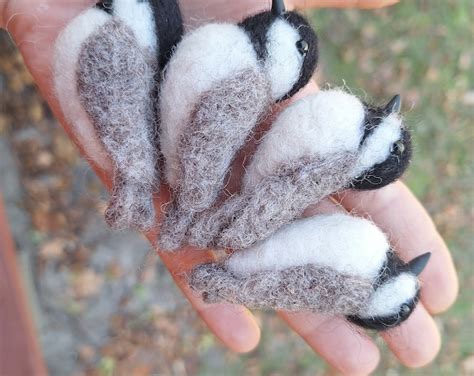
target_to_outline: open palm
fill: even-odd
[[[450,254],[428,215],[413,195],[402,183],[398,182],[378,191],[366,192],[346,192],[335,199],[346,209],[358,215],[370,216],[390,237],[401,257],[408,260],[426,251],[432,251],[432,259],[421,277],[424,283],[420,304],[410,319],[399,328],[387,331],[382,334],[389,347],[403,364],[413,367],[422,366],[432,360],[440,347],[440,336],[431,315],[444,311],[452,304],[457,294],[457,280]],[[112,168],[110,162],[96,163],[101,150],[80,143],[62,115],[52,89],[52,61],[54,41],[65,24],[82,10],[93,4],[95,0],[0,0],[0,25],[11,33],[42,93],[64,128],[75,142],[107,187],[111,185]],[[337,318],[308,313],[291,313],[279,312],[280,316],[319,354],[338,370],[346,374],[366,374],[371,372],[378,364],[379,354],[377,347],[367,335]],[[258,343],[260,336],[259,329],[252,315],[246,308],[224,304],[206,305],[188,289],[182,274],[196,265],[212,259],[212,253],[188,249],[181,253],[160,255],[178,285],[210,329],[233,351],[244,352],[253,349]],[[241,0],[237,2],[229,2],[222,0],[181,0],[187,24],[198,23],[210,18],[221,20],[241,20],[244,16],[269,7],[270,0]],[[300,8],[322,6],[371,8],[391,4],[394,0],[294,0],[292,5]],[[322,210],[327,211],[343,210],[329,201],[320,206],[307,210],[307,216]],[[155,204],[157,208],[169,199],[167,190],[163,189]],[[311,82],[301,95],[317,90],[316,85]],[[153,241],[157,234],[149,233],[148,238]],[[233,174],[239,176],[239,170]]]

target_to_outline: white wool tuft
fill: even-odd
[[[160,101],[161,115],[161,150],[166,160],[165,173],[169,184],[175,188],[179,164],[177,153],[179,141],[185,127],[189,124],[190,116],[203,93],[210,90],[224,80],[232,78],[240,72],[250,69],[255,71],[260,69],[255,51],[251,42],[246,33],[236,25],[228,24],[208,24],[186,35],[178,46],[166,69],[162,85]]]
[[[157,39],[155,30],[154,15],[149,3],[147,1],[129,0],[114,0],[113,7],[113,14],[122,20],[126,25],[132,29],[138,42],[141,47],[150,49],[154,51],[157,49]]]
[[[243,275],[268,270],[283,270],[287,268],[309,264],[313,264],[319,267],[329,267],[341,273],[371,279],[376,278],[386,259],[386,254],[389,249],[389,244],[385,235],[371,221],[343,214],[329,214],[295,221],[279,230],[270,238],[246,250],[234,253],[227,261],[228,269],[236,274]]]
[[[401,305],[408,302],[415,297],[418,287],[418,282],[417,277],[410,273],[403,273],[378,288],[370,300],[368,306],[359,316],[363,318],[381,317],[385,317],[397,314],[399,312]]]
[[[371,135],[367,138],[361,150],[356,172],[355,175],[358,175],[363,172],[366,171],[375,165],[383,162],[389,157],[392,145],[401,138],[402,126],[402,121],[398,114],[391,114],[384,119],[382,123],[378,125]]]
[[[64,115],[71,126],[81,146],[85,149],[86,155],[90,156],[95,164],[103,168],[110,169],[110,163],[104,149],[97,136],[94,128],[80,101],[76,83],[77,64],[83,43],[97,30],[107,22],[113,18],[104,11],[94,8],[86,11],[71,21],[58,37],[55,45],[54,68],[54,85],[57,97]]]
[[[272,89],[272,96],[275,101],[289,92],[296,82],[298,81],[303,64],[305,58],[297,51],[296,44],[301,38],[298,32],[293,26],[283,19],[278,19],[273,23],[268,32],[267,37],[267,44],[268,56],[265,62],[265,68],[268,73]]]
[[[244,185],[255,186],[263,177],[271,174],[288,161],[301,159],[305,157],[324,156],[338,152],[351,151],[356,152],[363,134],[364,108],[359,99],[341,90],[326,90],[304,98],[296,102],[286,109],[278,118],[271,129],[263,139],[253,158],[244,178]]]

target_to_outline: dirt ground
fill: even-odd
[[[256,350],[246,355],[232,354],[221,346],[200,321],[173,284],[170,277],[145,240],[132,232],[114,233],[107,228],[101,217],[108,197],[99,182],[54,119],[35,87],[16,49],[5,32],[0,32],[0,189],[4,195],[25,278],[29,287],[31,305],[38,328],[44,356],[52,375],[314,375],[328,372],[323,362],[271,312],[257,313],[263,332],[262,342]],[[322,60],[318,75],[318,82],[346,87],[363,96],[386,99],[396,92],[403,93],[408,120],[415,131],[416,156],[406,181],[429,210],[453,252],[460,273],[461,295],[455,306],[436,320],[444,337],[443,349],[433,365],[418,371],[410,371],[400,366],[386,350],[377,375],[474,375],[473,249],[473,159],[474,51],[472,45],[473,28],[469,15],[472,8],[468,1],[435,2],[431,7],[425,0],[375,12],[341,11],[319,11],[311,15],[321,38]]]

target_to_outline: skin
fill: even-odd
[[[423,283],[421,301],[414,313],[402,326],[385,332],[381,335],[400,362],[409,367],[420,367],[432,361],[440,348],[440,335],[431,315],[447,310],[454,302],[459,287],[453,263],[447,248],[426,211],[403,183],[398,182],[376,191],[364,192],[345,192],[332,200],[307,210],[306,215],[339,210],[346,210],[369,217],[389,235],[393,244],[403,259],[408,260],[427,251],[432,251],[432,258],[421,276]],[[95,2],[94,0],[37,0],[0,0],[0,26],[10,32],[41,92],[65,130],[86,158],[90,160],[91,155],[85,155],[83,145],[79,144],[62,114],[53,93],[51,71],[53,44],[59,32],[70,19]],[[377,366],[380,355],[375,343],[361,330],[350,325],[341,319],[308,313],[291,313],[279,312],[280,317],[336,370],[348,375],[363,375],[372,372]],[[185,283],[183,273],[197,264],[214,260],[212,252],[185,249],[175,254],[159,254],[177,284],[209,328],[227,347],[236,352],[246,352],[255,348],[260,338],[260,330],[252,314],[245,307],[222,304],[206,305],[190,292]],[[268,7],[270,0],[243,0],[236,2],[221,0],[181,0],[187,26],[211,19],[234,21]],[[357,7],[366,9],[383,7],[398,2],[391,0],[286,0],[288,8],[334,7],[341,8]],[[112,171],[110,161],[100,166],[90,165],[110,190]],[[169,193],[165,186],[156,200],[157,211],[161,213],[161,205],[169,201]],[[242,173],[242,159],[238,159],[229,186],[236,186],[231,182],[238,181]],[[313,81],[298,97],[319,90]],[[156,240],[156,233],[147,233],[151,242]],[[255,146],[249,145],[247,152]]]

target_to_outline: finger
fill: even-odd
[[[296,8],[304,9],[311,8],[350,8],[369,9],[373,9],[385,7],[393,5],[399,2],[399,0],[294,0],[293,3]]]
[[[433,254],[428,264],[420,277],[423,282],[423,287],[421,291],[421,300],[430,313],[442,312],[451,306],[455,300],[458,292],[458,282],[453,261],[445,243],[436,229],[429,215],[414,196],[402,182],[397,182],[379,190],[371,191],[347,191],[337,197],[347,210],[363,216],[369,217],[389,235],[391,241],[403,259],[410,260],[418,255],[429,251]]]
[[[38,86],[53,112],[81,151],[82,155],[90,161],[97,161],[93,149],[87,148],[76,136],[72,130],[73,129],[65,120],[60,110],[52,88],[52,80],[51,71],[54,41],[65,24],[82,10],[94,2],[90,0],[68,3],[59,2],[57,7],[48,10],[47,14],[41,14],[44,8],[36,8],[23,0],[19,0],[11,10],[15,12],[9,18],[8,26],[10,31],[21,51],[26,63]],[[203,260],[189,255],[182,259],[186,252],[177,255],[163,257],[165,263],[185,295],[214,333],[227,346],[237,352],[246,352],[255,347],[259,340],[260,332],[255,320],[248,310],[242,307],[226,305],[206,306],[186,287],[182,272]],[[110,189],[112,172],[108,159],[104,164],[91,163],[92,167],[106,186]],[[160,203],[157,199],[155,204],[158,208]],[[166,197],[162,195],[161,200],[167,201]],[[20,4],[29,5],[23,9]],[[202,257],[210,257],[204,252]]]
[[[334,368],[345,375],[367,375],[374,371],[379,361],[380,356],[378,348],[375,344],[368,336],[340,318],[301,312],[295,313],[280,312],[279,314],[287,324],[305,340],[310,347],[330,364]]]
[[[193,1],[183,1],[181,5],[185,16],[190,20],[192,24],[199,24],[206,20],[212,19],[218,14],[220,20],[231,21],[240,21],[244,16],[254,14],[258,12],[270,9],[271,5],[271,0],[243,0],[234,2],[230,2],[223,0],[206,0],[205,2]],[[389,6],[398,3],[399,0],[288,0],[286,3],[288,9],[297,8],[301,9],[310,8],[347,8],[374,9]]]
[[[238,22],[247,16],[270,9],[271,5],[271,0],[241,0],[237,1],[217,0],[207,0],[203,1],[189,0],[179,2],[184,16],[189,26],[195,26],[217,18],[221,21],[232,22]]]
[[[416,368],[424,366],[431,362],[436,356],[439,351],[441,344],[440,334],[434,321],[424,307],[420,303],[417,307],[408,320],[400,326],[382,333],[382,336],[391,350],[400,361],[400,362],[409,367]]]

